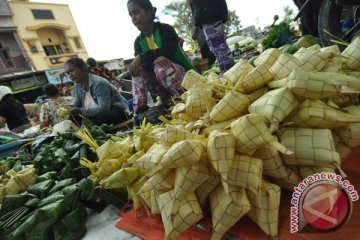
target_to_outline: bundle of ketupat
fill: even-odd
[[[164,223],[165,233],[165,239],[171,240],[175,240],[180,234],[195,224],[203,217],[203,213],[201,208],[194,193],[187,194],[181,203],[178,209],[178,213],[174,216],[170,213],[172,212],[175,195],[175,191],[174,190],[158,195],[158,206],[160,210],[163,223]]]
[[[234,86],[238,83],[237,82],[242,80],[254,67],[244,59],[240,59],[235,65],[226,72],[225,72],[223,76],[226,82],[230,83],[233,87]]]
[[[348,69],[356,71],[360,71],[360,37],[357,37],[353,42],[349,44],[347,48],[342,52],[342,56],[345,58],[342,58],[344,64]]]
[[[308,72],[315,71],[321,71],[326,65],[332,56],[332,53],[328,51],[320,51],[320,49],[301,48],[293,55],[302,62],[301,68]]]
[[[259,66],[262,64],[266,64],[268,67],[269,68],[273,65],[280,55],[282,53],[276,48],[270,48],[266,50],[257,57],[254,62],[255,66]]]
[[[295,97],[289,89],[285,87],[285,88],[276,89],[268,92],[251,104],[248,109],[250,113],[257,113],[261,115],[265,120],[271,123],[270,132],[274,132],[278,127],[279,123],[283,121],[297,106],[298,102]]]
[[[312,70],[331,71],[341,70],[337,49],[322,49],[318,46],[314,46],[307,50],[301,49],[297,55],[301,61],[292,55],[280,54],[277,49],[269,50],[255,61],[256,69],[245,60],[241,60],[219,80],[217,75],[207,79],[192,71],[186,73],[182,86],[188,91],[183,94],[184,102],[176,105],[172,113],[174,119],[167,121],[161,126],[153,126],[151,131],[136,130],[135,138],[142,136],[151,139],[145,148],[136,147],[137,155],[126,162],[125,168],[143,168],[142,161],[139,155],[152,157],[158,155],[152,165],[145,168],[149,172],[141,179],[141,174],[133,181],[126,181],[120,187],[127,187],[135,208],[139,209],[141,204],[146,205],[150,214],[161,213],[167,238],[174,239],[203,216],[200,206],[206,209],[207,200],[210,200],[214,227],[212,239],[219,239],[243,215],[253,209],[248,215],[269,235],[274,236],[278,235],[278,225],[279,187],[292,191],[303,179],[311,174],[323,171],[333,172],[337,169],[341,172],[340,159],[345,157],[346,144],[355,145],[358,133],[351,125],[360,123],[360,113],[355,110],[340,109],[336,104],[343,106],[351,105],[358,94],[360,79],[353,73],[351,77],[339,72],[334,74],[327,72],[307,72],[301,66]],[[185,212],[190,213],[194,208],[196,213],[185,223],[179,223],[180,219],[184,219]],[[315,63],[308,60],[310,51],[318,56]],[[284,128],[282,124],[298,127],[303,126],[311,129]],[[265,84],[278,89],[267,92],[267,88],[260,88]],[[332,138],[336,131],[342,136],[337,138],[337,146]],[[342,157],[336,152],[344,150]],[[230,215],[223,209],[231,209]],[[312,134],[302,134],[308,130]],[[320,57],[324,62],[317,61]]]
[[[0,203],[2,202],[3,198],[7,195],[13,195],[24,192],[27,188],[35,183],[37,178],[37,173],[36,169],[32,166],[28,166],[17,172],[12,169],[6,172],[5,175],[7,176],[2,176],[2,179],[0,179]]]
[[[243,216],[250,211],[251,207],[250,203],[248,199],[244,188],[237,187],[229,185],[229,194],[226,194],[223,188],[220,186],[214,191],[210,195],[210,202],[212,218],[213,226],[213,232],[210,240],[220,240],[225,233]]]

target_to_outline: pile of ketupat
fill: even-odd
[[[243,216],[248,215],[267,235],[278,236],[278,219],[281,188],[291,190],[305,178],[317,172],[337,172],[345,176],[341,169],[341,160],[345,159],[351,147],[360,146],[360,107],[356,105],[360,91],[360,38],[356,38],[341,54],[337,46],[322,48],[317,45],[301,49],[293,55],[282,53],[277,49],[268,49],[255,60],[254,66],[243,59],[221,77],[212,73],[207,79],[193,71],[186,72],[182,85],[187,90],[182,96],[184,102],[176,105],[172,112],[172,120],[164,121],[164,125],[154,126],[144,121],[140,128],[134,130],[134,135],[123,138],[110,140],[96,150],[100,161],[93,163],[84,159],[81,164],[90,168],[92,173],[91,178],[104,188],[126,188],[135,208],[145,207],[149,214],[161,214],[165,229],[165,239],[174,239],[203,218],[205,206],[210,203],[213,226],[212,240],[219,239]]]

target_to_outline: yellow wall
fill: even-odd
[[[75,55],[86,60],[88,57],[86,50],[68,6],[63,4],[40,3],[28,2],[11,1],[9,2],[14,13],[13,21],[15,25],[24,47],[32,61],[37,71],[53,68],[63,67],[63,63],[51,64],[51,57],[47,56],[46,55],[42,46],[60,44],[64,51],[64,55],[56,55],[56,57],[64,57],[65,60],[67,56]],[[54,19],[35,19],[32,13],[31,9],[47,10],[51,10],[54,16]],[[39,52],[37,53],[32,53],[29,45],[36,46]],[[78,39],[82,46],[81,48],[77,48],[73,39]],[[52,42],[50,44],[48,38],[51,38]]]

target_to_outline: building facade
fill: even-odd
[[[88,56],[85,48],[68,5],[47,3],[40,3],[16,0],[14,0],[9,3],[14,14],[13,18],[13,22],[17,29],[20,40],[34,67],[38,71],[62,67],[69,58],[78,57],[82,58],[86,60]]]
[[[18,74],[30,72],[32,71],[31,66],[31,62],[28,57],[22,45],[18,35],[17,30],[12,21],[13,13],[11,9],[7,0],[0,0],[0,80],[3,78]]]

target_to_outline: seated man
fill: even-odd
[[[240,58],[242,53],[240,49],[240,47],[239,43],[235,43],[235,49],[236,50],[232,51],[232,54],[234,58]]]

